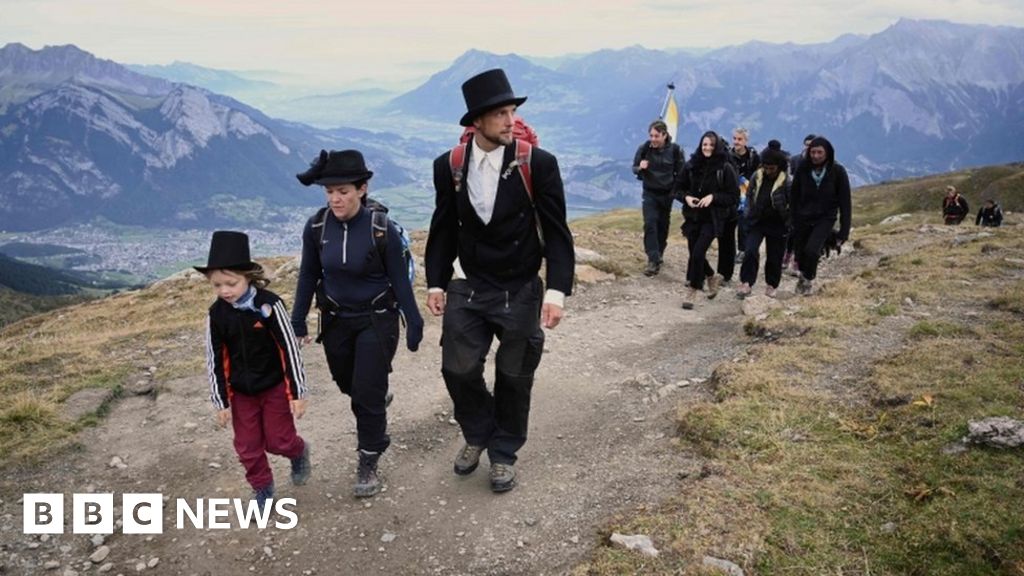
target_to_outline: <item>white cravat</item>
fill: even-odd
[[[471,160],[466,178],[470,201],[476,213],[485,224],[489,223],[492,217],[497,194],[499,176],[504,157],[505,146],[500,146],[490,152],[486,152],[478,146],[474,137],[472,144]]]

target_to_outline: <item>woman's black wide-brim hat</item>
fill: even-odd
[[[304,186],[315,184],[325,186],[347,184],[369,179],[373,176],[373,172],[367,169],[363,155],[358,150],[327,151],[323,149],[311,165],[306,172],[295,175]]]
[[[514,94],[505,72],[501,69],[492,69],[474,76],[463,83],[462,90],[468,112],[460,119],[461,126],[471,126],[476,118],[490,110],[511,104],[519,106],[527,100],[525,96],[519,97]]]
[[[263,268],[258,264],[252,261],[250,256],[249,239],[245,233],[233,231],[215,231],[212,237],[206,266],[193,266],[194,269],[204,274],[212,270],[220,270],[224,269],[242,272],[252,271]]]

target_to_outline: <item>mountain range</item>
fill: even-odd
[[[127,67],[67,45],[32,51],[19,43],[0,48],[0,230],[32,230],[80,222],[101,216],[117,223],[191,227],[274,225],[296,208],[320,203],[320,195],[297,185],[293,177],[320,148],[359,147],[377,174],[372,184],[414,227],[425,223],[433,201],[428,162],[458,137],[457,121],[464,108],[459,85],[469,76],[492,67],[505,68],[517,92],[530,97],[520,111],[560,160],[571,213],[636,204],[640,192],[628,165],[665,99],[665,84],[673,81],[681,115],[679,142],[691,153],[701,133],[711,128],[727,136],[735,126],[747,126],[758,148],[774,137],[796,153],[805,133],[829,136],[856,184],[1024,159],[1024,29],[902,19],[876,35],[845,35],[831,42],[812,45],[751,43],[703,52],[632,47],[543,60],[470,50],[413,90],[398,95],[366,85],[347,93],[296,97],[288,104],[267,105],[277,118],[218,91],[250,95],[258,103],[260,90],[280,90],[280,86],[254,78],[178,63],[165,67]],[[335,129],[312,128],[296,119],[328,124],[331,118],[345,121]]]
[[[396,162],[409,161],[404,155],[391,153],[398,136],[352,129],[322,130],[272,118],[239,101],[193,86],[137,73],[115,62],[98,58],[73,46],[49,47],[35,52],[17,43],[0,48],[0,230],[29,230],[54,227],[102,217],[118,223],[178,227],[259,226],[282,221],[290,207],[321,204],[319,192],[302,188],[294,178],[321,148],[360,148],[379,173],[373,184],[382,188],[407,185],[413,180]],[[398,148],[416,150],[415,144]]]
[[[529,96],[521,111],[553,149],[614,160],[616,173],[629,175],[627,163],[645,137],[647,124],[658,116],[670,81],[675,83],[675,96],[682,115],[678,140],[691,153],[704,130],[715,130],[728,137],[735,126],[746,126],[752,133],[752,143],[761,147],[774,137],[796,152],[807,133],[825,134],[836,146],[839,160],[845,164],[857,184],[937,172],[964,166],[1008,162],[1024,158],[1024,140],[1018,135],[1024,126],[1024,29],[930,21],[903,20],[871,36],[845,35],[829,43],[812,45],[749,43],[700,54],[633,48],[600,51],[570,59],[551,69],[515,55],[495,55],[471,50],[415,90],[392,100],[388,107],[402,114],[452,121],[460,114],[459,81],[492,66],[506,68],[517,92]]]

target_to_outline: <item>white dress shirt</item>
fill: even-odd
[[[483,223],[488,224],[492,217],[497,193],[499,176],[505,154],[505,146],[500,146],[489,152],[485,151],[477,145],[476,139],[472,138],[471,161],[467,171],[466,180],[471,204]]]

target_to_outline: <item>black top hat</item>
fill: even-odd
[[[369,180],[374,172],[367,170],[363,156],[358,150],[329,151],[321,150],[320,155],[312,162],[310,167],[306,172],[295,175],[302,184],[308,186],[315,183],[324,186],[353,183],[362,180]]]
[[[460,120],[461,126],[472,126],[474,119],[490,110],[510,104],[518,106],[526,101],[528,97],[518,97],[514,95],[510,84],[505,73],[502,69],[492,69],[474,76],[462,84],[462,90],[468,111]]]
[[[212,237],[206,267],[195,266],[194,269],[205,274],[212,270],[225,269],[244,272],[259,269],[260,265],[252,261],[250,257],[249,238],[245,233],[233,231],[215,231]]]

